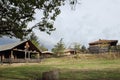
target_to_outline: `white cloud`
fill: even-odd
[[[120,1],[118,0],[82,0],[81,5],[77,5],[75,11],[71,11],[68,5],[62,7],[62,12],[58,17],[55,23],[55,27],[58,29],[50,36],[53,37],[58,41],[58,39],[63,38],[66,44],[69,43],[69,44],[73,42],[79,42],[86,45],[87,44],[91,41],[96,40],[100,38],[105,39],[120,39],[119,36],[119,28],[120,22],[119,24],[120,18]]]
[[[76,8],[77,9],[73,11],[71,10],[69,5],[68,4],[62,7],[61,8],[61,13],[57,18],[54,25],[56,27],[56,31],[52,32],[51,36],[45,33],[40,32],[37,30],[35,30],[36,33],[39,38],[39,39],[41,43],[49,48],[54,46],[62,37],[64,41],[67,46],[73,42],[77,42],[86,45],[90,42],[95,40],[102,39],[115,39],[120,40],[119,34],[120,32],[120,0],[81,0],[81,4],[77,4]],[[34,15],[38,18],[41,16],[40,11],[39,14]],[[38,21],[40,19],[36,19],[38,20],[33,22],[29,25],[32,25]]]

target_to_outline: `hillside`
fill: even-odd
[[[109,58],[104,58],[94,54],[92,58],[90,54],[89,53],[89,57],[85,55],[82,55],[81,53],[81,57],[71,56],[68,57],[54,58],[43,59],[42,62],[38,63],[33,63],[11,64],[6,64],[0,65],[0,80],[41,80],[42,74],[42,72],[54,70],[56,70],[60,72],[60,80],[119,80],[120,78],[119,73],[120,75],[120,58],[111,58],[111,60],[109,56]],[[85,57],[82,57],[83,56]]]

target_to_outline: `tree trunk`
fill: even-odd
[[[42,73],[42,80],[59,80],[59,72],[56,70],[53,71],[45,72]]]

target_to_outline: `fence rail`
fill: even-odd
[[[7,63],[26,63],[27,62],[31,63],[40,62],[42,60],[38,59],[4,59],[0,62]]]

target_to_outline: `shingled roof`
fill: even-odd
[[[117,44],[118,40],[103,40],[99,39],[98,41],[92,42],[88,44],[91,45],[102,44],[106,43],[113,44],[111,43],[116,44]]]
[[[18,42],[13,43],[2,45],[0,45],[0,51],[8,50],[12,49],[21,44],[27,41],[20,41]]]
[[[25,42],[30,42],[28,43],[32,45],[30,47],[34,50],[36,50],[41,53],[41,51],[29,40],[24,40],[26,41],[21,41],[9,44],[1,45],[0,46],[0,51],[10,50],[15,48],[22,44],[27,43]]]

